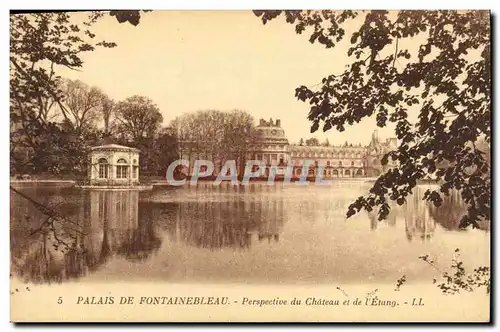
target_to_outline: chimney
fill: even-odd
[[[273,122],[272,118],[270,118],[270,120],[269,125],[272,126],[274,125]]]
[[[281,127],[281,123],[280,119],[277,119],[276,121],[276,125],[277,127]]]
[[[261,126],[264,126],[265,122],[265,120],[261,118],[259,122],[260,127]]]

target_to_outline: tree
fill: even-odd
[[[165,176],[168,166],[175,160],[179,159],[178,150],[178,143],[177,139],[173,133],[169,130],[167,128],[163,128],[158,134],[154,142],[154,149],[156,153],[155,159],[156,163],[157,175]]]
[[[328,138],[326,138],[324,143],[322,145],[326,147],[329,147],[330,146],[330,142],[329,142]]]
[[[95,87],[91,87],[79,80],[63,80],[63,82],[61,90],[64,95],[62,102],[64,106],[66,114],[65,118],[69,119],[72,123],[74,128],[77,132],[87,129],[93,126],[100,116],[100,111],[102,111],[104,106],[103,104],[108,97],[99,89]]]
[[[320,146],[320,143],[318,139],[313,137],[308,139],[305,142],[306,146]]]
[[[385,127],[388,122],[393,124],[399,142],[397,149],[386,154],[382,161],[386,165],[390,157],[398,165],[380,176],[366,196],[362,196],[349,206],[347,215],[351,216],[363,209],[370,211],[379,205],[379,219],[384,219],[390,211],[389,201],[394,200],[401,206],[421,178],[429,174],[439,181],[439,190],[428,190],[423,198],[437,206],[441,205],[443,195],[448,195],[453,190],[459,190],[463,199],[469,205],[459,225],[478,227],[478,219],[491,220],[491,190],[490,165],[481,150],[476,147],[476,142],[483,139],[489,147],[491,131],[490,88],[491,77],[490,18],[487,11],[360,11],[254,11],[264,23],[283,14],[287,22],[294,25],[297,33],[309,32],[311,44],[317,42],[328,48],[333,48],[346,37],[346,31],[353,31],[349,36],[351,47],[345,50],[351,61],[342,73],[337,73],[324,77],[318,89],[301,86],[296,89],[296,98],[311,104],[308,118],[312,123],[310,131],[314,132],[322,126],[323,132],[334,128],[342,132],[346,125],[352,125],[368,117],[375,117],[379,127]],[[408,117],[414,112],[419,115],[415,121]]]
[[[115,102],[111,99],[108,97],[104,97],[101,104],[101,108],[100,110],[104,124],[104,131],[105,135],[109,136],[111,134],[111,130],[114,112],[115,110]]]
[[[84,29],[72,22],[70,14],[62,12],[53,13],[15,14],[10,16],[10,62],[11,66],[10,75],[11,121],[23,123],[32,120],[40,120],[47,111],[48,103],[55,103],[59,105],[65,118],[67,118],[66,108],[60,103],[63,95],[59,87],[60,78],[55,73],[56,66],[62,66],[74,69],[81,67],[83,63],[80,57],[81,53],[93,51],[96,46],[113,47],[117,44],[101,41],[94,41],[95,36],[89,29],[105,13],[91,12],[83,23]]]
[[[220,147],[220,151],[219,156],[222,163],[228,160],[235,160],[239,167],[238,174],[243,174],[248,153],[253,150],[255,144],[258,139],[258,134],[255,129],[254,122],[254,118],[249,113],[239,110],[233,110],[227,113],[223,123],[224,133]]]
[[[177,136],[179,143],[179,147],[187,158],[191,159],[191,157],[196,155],[201,158],[206,158],[223,163],[227,160],[234,160],[239,161],[238,166],[244,167],[243,159],[251,152],[255,143],[258,138],[254,125],[254,120],[252,116],[244,111],[238,110],[234,110],[226,112],[215,110],[205,110],[183,115],[174,119],[170,126]]]
[[[116,43],[96,40],[96,35],[91,31],[91,27],[102,17],[108,13],[92,11],[84,14],[83,21],[79,25],[71,18],[71,13],[59,12],[53,12],[10,15],[10,87],[11,109],[11,121],[19,121],[31,117],[38,119],[42,118],[51,104],[58,103],[66,116],[65,109],[61,104],[62,92],[59,88],[59,82],[60,77],[55,74],[55,69],[59,66],[75,69],[82,67],[84,63],[80,57],[82,53],[94,51],[96,47],[115,47]],[[110,15],[116,17],[119,22],[129,22],[135,26],[139,23],[140,11],[111,11]]]
[[[92,26],[107,12],[94,12],[82,13],[81,20],[73,20],[71,13],[57,12],[18,14],[10,14],[10,110],[11,132],[11,167],[13,172],[33,170],[37,168],[43,168],[44,161],[35,159],[35,155],[47,153],[46,147],[53,147],[58,141],[54,135],[57,131],[68,131],[69,113],[62,101],[64,96],[63,92],[60,88],[61,78],[56,75],[56,69],[61,66],[73,69],[81,68],[83,64],[81,57],[83,53],[93,51],[98,47],[115,47],[115,43],[98,40],[92,30]],[[54,122],[50,112],[54,109],[54,105],[58,107],[64,120],[64,124]],[[130,21],[122,11],[116,11],[117,20]],[[65,150],[53,148],[52,153],[61,152]],[[66,155],[55,155],[52,157],[69,157]]]
[[[134,146],[140,150],[140,169],[142,174],[156,175],[159,168],[163,166],[158,164],[158,156],[155,147],[156,141],[156,136],[163,121],[163,117],[158,108],[151,99],[141,96],[132,96],[123,101],[119,102],[116,106],[115,113],[116,128],[118,141],[123,144]]]
[[[116,18],[119,23],[129,22],[131,24],[135,26],[137,26],[140,22],[140,20],[141,14],[139,10],[113,10],[109,12],[110,16],[112,16]],[[148,12],[151,10],[143,10],[143,12]]]
[[[299,146],[303,146],[304,144],[304,140],[305,139],[301,138],[300,137]]]
[[[116,107],[116,114],[117,126],[120,134],[129,141],[136,142],[146,138],[152,138],[158,130],[163,119],[158,107],[154,104],[152,100],[146,97],[136,95],[118,103]]]

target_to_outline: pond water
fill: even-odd
[[[428,253],[441,268],[450,267],[455,248],[459,248],[466,268],[489,265],[490,234],[488,230],[458,230],[458,221],[465,208],[456,195],[447,198],[439,209],[431,206],[420,200],[428,186],[420,186],[408,203],[394,208],[386,221],[378,221],[375,213],[362,212],[348,219],[344,218],[347,208],[354,199],[368,191],[372,184],[359,181],[333,183],[329,186],[282,184],[271,185],[256,183],[247,186],[233,187],[229,185],[214,186],[209,183],[200,183],[194,187],[158,187],[148,192],[126,191],[84,191],[76,188],[42,187],[18,189],[32,201],[16,193],[11,193],[11,273],[28,282],[64,282],[75,279],[83,282],[148,281],[203,283],[266,283],[270,284],[325,283],[393,283],[404,274],[409,282],[431,280],[437,272],[417,257]],[[47,213],[57,216],[52,224]]]

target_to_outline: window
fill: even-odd
[[[351,166],[354,166],[354,161],[352,161],[351,164]]]
[[[106,159],[104,158],[100,158],[98,161],[98,166],[99,178],[102,179],[107,179],[108,177],[108,163]]]
[[[124,158],[120,159],[117,162],[118,165],[116,167],[117,172],[116,173],[116,178],[119,179],[124,179],[128,178],[128,167],[127,162]]]
[[[342,161],[339,161],[339,166],[342,167]]]
[[[330,167],[331,165],[330,161],[327,161],[327,167]]]

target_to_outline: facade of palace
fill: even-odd
[[[307,160],[312,165],[308,167],[308,176],[316,176],[320,165],[323,165],[323,178],[348,177],[371,177],[378,176],[394,165],[391,159],[387,165],[382,166],[381,159],[386,153],[396,148],[396,138],[381,140],[375,130],[368,146],[355,145],[346,143],[338,146],[313,146],[290,144],[287,139],[279,119],[274,122],[271,118],[268,122],[262,119],[256,128],[260,134],[253,157],[257,160],[262,160],[268,166],[272,166],[283,169],[292,164],[294,177],[300,177],[303,170],[303,165]]]
[[[279,120],[269,119],[269,122],[261,118],[256,128],[258,134],[256,140],[252,145],[252,150],[247,153],[246,160],[260,160],[267,166],[261,170],[262,176],[267,177],[270,171],[274,171],[278,174],[283,174],[289,165],[293,166],[293,178],[301,177],[304,163],[308,163],[307,177],[316,177],[321,165],[323,165],[323,178],[333,178],[372,177],[380,175],[393,165],[391,160],[387,165],[382,166],[381,159],[386,153],[396,148],[396,139],[392,138],[384,140],[380,139],[376,130],[374,132],[368,146],[348,144],[333,146],[314,146],[291,144],[288,140]],[[189,161],[189,168],[183,171],[187,174],[192,174],[194,161],[198,159],[212,160],[211,155],[203,151],[197,151],[187,142],[181,142],[179,154],[181,158]],[[219,174],[221,163],[214,159],[214,175]],[[241,159],[237,163],[237,168],[240,172],[244,166]]]

